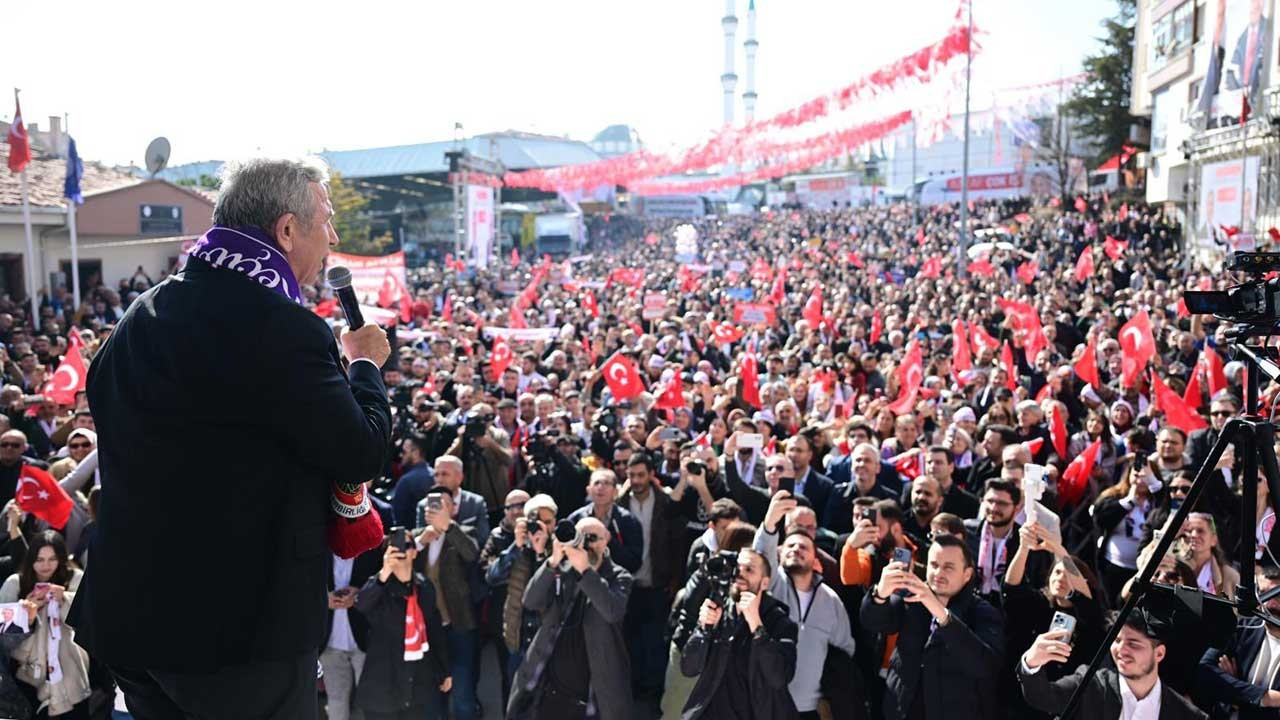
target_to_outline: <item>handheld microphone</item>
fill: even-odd
[[[327,282],[334,290],[345,315],[350,329],[354,330],[363,326],[364,322],[354,291],[351,286],[352,276],[350,270],[343,266],[334,266],[329,268],[326,274]]]

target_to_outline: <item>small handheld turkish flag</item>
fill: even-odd
[[[620,354],[614,354],[601,368],[605,380],[615,400],[629,399],[640,395],[644,389],[642,380],[638,369],[633,361],[629,358]]]
[[[16,503],[21,510],[28,512],[45,521],[54,529],[64,529],[72,512],[73,502],[67,493],[49,473],[36,467],[24,464],[19,475],[15,495]]]
[[[723,322],[716,325],[712,331],[714,341],[719,344],[727,344],[735,342],[744,336],[743,331],[731,323]]]
[[[43,389],[43,394],[61,405],[73,405],[75,401],[75,396],[86,388],[87,369],[79,350],[80,345],[77,341],[77,334],[71,333],[72,342],[62,361],[46,383]]]
[[[496,382],[513,361],[513,354],[507,342],[502,337],[496,337],[490,357],[490,366],[493,376],[493,381]]]

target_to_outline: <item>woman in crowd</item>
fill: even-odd
[[[1239,573],[1233,568],[1221,549],[1214,519],[1210,513],[1192,512],[1187,517],[1180,532],[1181,556],[1195,574],[1198,587],[1207,593],[1233,599],[1236,587],[1239,583]]]
[[[370,622],[365,664],[356,689],[356,704],[363,710],[367,720],[447,720],[446,694],[451,688],[453,679],[449,676],[445,633],[438,610],[435,587],[412,567],[419,551],[407,531],[403,539],[388,538],[382,570],[367,581],[357,594],[355,608]]]
[[[74,630],[64,624],[83,574],[71,560],[64,540],[56,531],[46,530],[33,536],[17,573],[8,577],[0,588],[0,603],[13,603],[23,599],[28,608],[30,635],[11,655],[18,665],[17,677],[33,689],[38,710],[35,718],[59,717],[68,720],[89,719],[88,699],[91,693],[88,672],[88,654],[74,643]]]
[[[1128,467],[1123,473],[1121,481],[1100,493],[1090,512],[1100,535],[1100,544],[1096,566],[1108,599],[1114,604],[1125,584],[1136,572],[1139,547],[1147,517],[1163,499],[1162,483],[1146,462],[1138,463],[1131,456]]]
[[[1092,478],[1100,488],[1105,488],[1115,480],[1117,460],[1119,456],[1119,445],[1111,431],[1111,426],[1105,411],[1101,409],[1094,409],[1089,411],[1086,417],[1083,430],[1074,434],[1068,444],[1067,458],[1073,458],[1081,454],[1092,442],[1100,440],[1100,454],[1094,465]]]

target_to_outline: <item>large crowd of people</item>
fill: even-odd
[[[321,684],[327,718],[852,718],[1044,718],[1060,712],[1143,565],[1158,562],[1157,581],[1231,598],[1241,578],[1233,560],[1242,546],[1257,551],[1259,589],[1280,585],[1280,570],[1266,548],[1274,517],[1259,478],[1243,477],[1240,457],[1224,456],[1166,557],[1151,554],[1227,420],[1241,410],[1245,366],[1229,357],[1224,321],[1184,312],[1182,291],[1226,286],[1226,277],[1185,261],[1181,227],[1158,208],[1098,195],[1066,209],[1020,200],[976,202],[971,216],[978,243],[963,257],[956,250],[960,209],[953,205],[780,210],[687,220],[594,217],[583,255],[553,260],[528,251],[483,270],[442,261],[409,270],[413,320],[396,327],[396,346],[382,373],[394,414],[394,453],[370,496],[388,534],[382,546],[351,559],[333,556]],[[69,351],[83,352],[86,364],[151,278],[140,272],[113,288],[97,284],[77,309],[62,292],[44,298],[34,323],[14,302],[0,302],[0,501],[8,501],[0,602],[20,602],[31,618],[28,627],[0,637],[13,662],[0,675],[0,700],[18,717],[124,717],[110,679],[74,641],[75,627],[63,624],[90,553],[98,493],[94,419],[84,395],[62,405],[41,394],[47,379]],[[1143,608],[1129,617],[1085,693],[1080,717],[1267,717],[1279,703],[1280,631],[1272,624],[1213,625],[1185,608]],[[55,528],[12,503],[24,466],[48,468],[76,502],[68,523]],[[497,656],[503,708],[476,693],[488,653]],[[1243,484],[1256,483],[1262,500],[1257,518],[1240,517]],[[1144,317],[1154,348],[1121,336],[1121,328]],[[675,236],[696,233],[697,257],[676,257]],[[319,286],[303,291],[311,306],[329,295]],[[416,627],[428,642],[412,650],[407,634]]]

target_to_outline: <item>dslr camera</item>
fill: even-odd
[[[560,430],[553,428],[539,431],[529,439],[527,447],[533,460],[538,463],[553,462],[555,448],[560,436]]]
[[[707,555],[703,560],[701,567],[704,582],[708,584],[710,589],[708,596],[718,607],[723,608],[727,606],[730,590],[738,575],[738,553],[727,550],[721,550],[715,553]]]
[[[465,441],[474,441],[485,434],[488,427],[491,426],[495,419],[494,414],[479,414],[469,413],[466,418],[463,433],[463,437]]]

